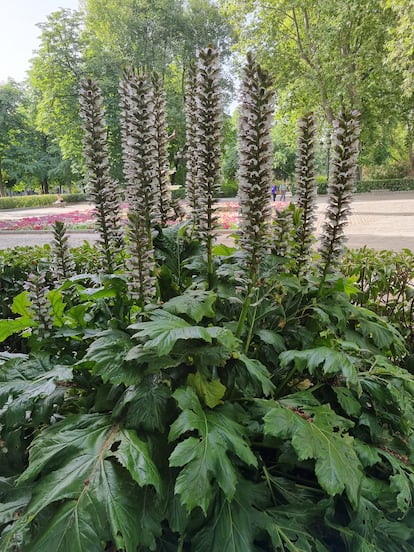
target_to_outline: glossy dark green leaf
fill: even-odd
[[[257,461],[246,441],[246,432],[242,426],[236,422],[228,409],[219,406],[213,411],[203,409],[195,392],[191,387],[177,389],[173,396],[177,401],[182,412],[170,428],[169,441],[175,441],[184,433],[191,431],[197,431],[199,437],[189,437],[178,443],[170,457],[170,467],[183,467],[178,475],[175,486],[175,492],[180,495],[182,503],[186,505],[188,512],[199,506],[206,513],[213,495],[213,484],[215,480],[230,501],[236,492],[237,478],[237,472],[233,463],[228,455],[229,451],[234,454],[247,465],[256,466]]]
[[[358,457],[353,447],[353,439],[345,431],[353,424],[336,415],[327,404],[309,409],[300,409],[296,410],[277,404],[265,415],[265,433],[272,436],[290,439],[297,455],[300,460],[315,459],[315,472],[321,486],[330,495],[341,494],[345,489],[353,506],[358,503],[359,490],[362,477],[362,467]]]
[[[188,290],[179,296],[173,298],[163,305],[163,309],[172,314],[186,314],[198,324],[203,318],[212,318],[216,315],[213,306],[217,298],[216,294],[210,291],[196,290]]]
[[[283,367],[293,361],[299,370],[307,369],[313,375],[320,366],[324,374],[342,374],[350,384],[357,384],[358,380],[357,377],[358,359],[346,353],[327,347],[324,346],[300,351],[294,350],[287,351],[280,354],[280,360]]]
[[[96,340],[92,342],[83,358],[79,364],[90,361],[94,373],[99,374],[104,382],[110,382],[116,384],[121,384],[132,385],[139,382],[142,377],[142,373],[138,370],[137,366],[127,362],[126,357],[133,345],[133,343],[129,335],[123,331],[114,329],[103,332]]]
[[[158,472],[150,456],[147,444],[137,437],[134,431],[122,429],[112,424],[108,416],[99,414],[71,417],[47,429],[35,440],[31,450],[29,467],[20,479],[20,483],[36,479],[33,497],[24,513],[17,522],[13,532],[19,531],[52,505],[57,507],[49,520],[41,525],[41,530],[30,547],[36,551],[53,549],[57,552],[95,550],[101,549],[103,542],[112,540],[119,549],[134,552],[139,544],[154,549],[156,536],[160,534],[161,509],[154,506],[155,494],[140,487],[147,486],[159,487],[160,483]],[[7,538],[12,539],[13,531]]]
[[[266,367],[258,360],[249,358],[245,354],[240,354],[238,358],[244,365],[251,376],[257,380],[260,384],[262,388],[263,394],[267,396],[272,394],[276,388],[273,384],[270,379],[270,374]]]

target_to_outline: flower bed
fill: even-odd
[[[0,230],[5,231],[22,231],[45,230],[49,230],[55,221],[58,220],[63,222],[71,229],[83,229],[88,228],[93,229],[94,223],[94,210],[91,209],[87,211],[73,211],[65,213],[24,217],[17,219],[7,219],[0,222]]]
[[[15,218],[0,220],[0,231],[41,231],[50,230],[56,220],[64,222],[69,230],[94,230],[94,209],[92,208],[85,211],[76,210],[62,213],[57,213],[46,215],[30,216],[26,216],[17,219]],[[222,230],[234,230],[238,228],[239,219],[238,208],[238,201],[233,202],[223,202],[218,205],[219,224]],[[276,210],[280,210],[286,207],[288,203],[280,202],[272,202],[272,208]],[[127,206],[123,204],[124,216],[126,217]]]

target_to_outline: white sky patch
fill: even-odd
[[[0,42],[0,84],[5,82],[10,78],[20,83],[27,77],[26,73],[29,68],[29,62],[33,55],[33,51],[39,47],[39,38],[41,31],[35,24],[45,21],[49,14],[61,8],[78,9],[79,5],[79,0],[0,0],[0,19],[1,23]]]

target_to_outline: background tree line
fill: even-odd
[[[120,140],[118,84],[124,68],[130,65],[143,66],[162,75],[167,95],[172,180],[183,183],[185,147],[184,89],[188,66],[197,49],[211,43],[217,45],[223,65],[223,79],[228,101],[224,108],[223,171],[226,183],[235,181],[238,164],[236,138],[237,110],[230,115],[236,82],[234,68],[246,51],[253,50],[258,59],[274,75],[277,94],[276,124],[273,137],[275,174],[279,178],[289,179],[294,173],[297,118],[306,111],[314,111],[319,121],[318,173],[325,176],[329,170],[332,124],[335,114],[343,107],[360,110],[361,114],[361,175],[371,178],[414,176],[413,45],[414,0],[336,0],[320,3],[315,0],[143,0],[81,0],[79,11],[61,9],[51,14],[39,25],[41,32],[40,45],[33,58],[27,81],[23,83],[8,82],[0,86],[0,192],[38,190],[48,194],[49,188],[83,182],[82,140],[78,101],[80,82],[87,76],[99,79],[105,97],[111,161],[115,178],[123,181]]]

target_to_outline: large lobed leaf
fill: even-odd
[[[114,329],[105,331],[99,334],[99,336],[89,347],[83,358],[77,365],[81,366],[85,365],[90,367],[93,373],[99,374],[104,382],[110,382],[116,384],[121,384],[132,385],[140,382],[142,378],[142,373],[138,370],[136,365],[127,361],[127,355],[132,348],[133,344],[129,335],[123,331]]]
[[[188,290],[184,293],[171,299],[162,306],[168,312],[172,314],[186,314],[198,324],[204,317],[209,318],[213,318],[215,313],[213,306],[217,298],[216,294],[211,291],[197,290]]]
[[[50,417],[62,401],[67,391],[66,383],[72,380],[73,372],[71,367],[63,365],[53,365],[47,354],[41,354],[28,358],[17,358],[9,360],[1,366],[0,381],[0,422],[7,427],[15,427],[26,424],[35,419],[37,423],[44,422],[48,423]]]
[[[145,340],[144,350],[155,350],[157,354],[161,356],[168,355],[179,340],[200,340],[211,344],[214,338],[220,343],[229,348],[235,347],[238,343],[231,331],[220,327],[206,327],[194,325],[181,318],[163,310],[158,309],[151,313],[151,320],[132,324],[130,328],[140,330],[132,337]]]
[[[109,416],[98,414],[70,417],[45,430],[35,439],[31,448],[29,466],[17,483],[25,485],[29,482],[34,482],[33,497],[21,518],[17,521],[13,530],[7,534],[2,544],[6,550],[16,533],[39,518],[39,528],[30,549],[34,551],[51,550],[58,552],[83,552],[87,550],[101,550],[101,543],[112,540],[119,549],[134,552],[140,543],[154,550],[156,536],[161,533],[160,522],[162,514],[155,504],[156,496],[154,489],[160,490],[160,477],[157,469],[151,458],[147,444],[138,437],[135,432],[113,425]],[[50,517],[45,521],[40,515],[47,507]]]
[[[331,496],[341,494],[345,489],[353,507],[358,504],[360,484],[362,479],[362,467],[353,446],[354,440],[346,431],[353,423],[339,416],[327,405],[295,408],[278,403],[273,403],[264,418],[265,424],[264,428],[265,434],[290,440],[299,460],[315,459],[315,473],[321,487]]]
[[[351,384],[358,384],[357,373],[358,359],[342,351],[338,351],[329,347],[322,346],[310,349],[298,351],[299,350],[291,350],[280,353],[281,366],[285,366],[293,362],[299,371],[307,370],[310,374],[314,374],[320,366],[324,374],[342,374],[346,380]]]
[[[180,415],[171,427],[169,437],[170,442],[176,440],[189,431],[198,433],[198,437],[191,436],[180,442],[175,448],[170,457],[170,467],[184,467],[178,475],[175,486],[175,492],[181,496],[181,500],[189,512],[198,506],[206,513],[212,498],[214,489],[213,481],[216,481],[227,499],[231,500],[235,494],[238,480],[236,466],[230,455],[234,455],[247,465],[256,466],[257,461],[247,442],[246,432],[242,425],[237,422],[237,411],[229,405],[218,406],[214,411],[203,409],[195,392],[191,387],[178,389],[173,395],[182,411]]]

